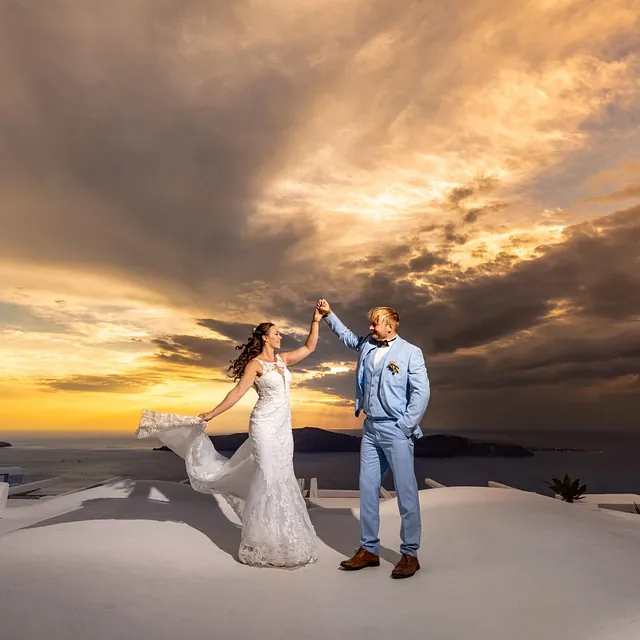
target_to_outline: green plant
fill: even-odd
[[[587,487],[586,484],[580,484],[580,478],[573,480],[566,473],[563,479],[553,475],[551,482],[545,482],[552,490],[562,498],[562,500],[570,503],[582,499]]]

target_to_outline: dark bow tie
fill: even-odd
[[[386,347],[390,344],[388,340],[378,340],[380,341],[375,341],[376,346],[379,347]]]

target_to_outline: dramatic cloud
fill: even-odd
[[[0,327],[4,330],[34,331],[46,333],[57,333],[66,331],[69,327],[48,318],[40,316],[27,306],[6,302],[0,301]]]
[[[602,197],[589,199],[586,201],[595,202],[615,202],[633,199],[640,199],[640,184],[633,184],[624,188]]]
[[[640,314],[640,211],[639,207],[566,229],[563,242],[538,249],[538,257],[522,262],[504,272],[492,273],[481,269],[459,273],[457,282],[439,293],[437,299],[424,298],[420,287],[408,288],[386,280],[381,301],[406,311],[406,321],[402,317],[401,332],[424,348],[434,389],[467,391],[529,387],[534,394],[543,385],[576,385],[619,380],[628,382],[628,391],[634,391],[640,369],[640,343],[638,329]],[[307,387],[350,398],[352,393],[348,380],[352,374],[338,373],[315,378],[304,383]],[[345,319],[358,326],[358,317],[369,303],[356,299],[343,309]],[[369,289],[380,279],[372,276]]]
[[[615,2],[589,6],[576,16],[573,3],[530,5],[527,9],[484,0],[469,4],[466,11],[411,1],[399,12],[393,3],[310,3],[302,7],[283,2],[261,10],[251,3],[235,3],[232,11],[223,2],[141,3],[58,2],[55,6],[13,2],[5,6],[0,51],[4,82],[0,121],[4,136],[0,160],[7,204],[1,243],[4,258],[97,269],[190,292],[210,291],[209,282],[220,291],[255,280],[286,277],[290,257],[325,227],[326,214],[349,210],[358,215],[345,226],[362,225],[362,214],[384,220],[403,211],[423,210],[443,195],[442,184],[464,182],[449,195],[450,206],[482,210],[481,199],[499,183],[507,186],[585,143],[579,126],[601,111],[600,95],[628,103],[633,99],[635,57],[630,53],[615,57],[610,44],[632,43],[635,17],[630,4]],[[449,240],[462,243],[464,236],[449,235]],[[547,33],[544,43],[532,34]]]
[[[46,415],[84,425],[82,392],[108,391],[122,425],[141,404],[184,410],[180,403],[200,404],[226,389],[225,368],[258,322],[274,321],[285,335],[285,350],[303,343],[316,298],[327,297],[348,326],[366,335],[368,308],[385,303],[401,311],[401,334],[424,349],[434,386],[431,419],[465,427],[484,411],[490,424],[512,423],[525,409],[539,421],[552,411],[570,423],[607,414],[621,425],[632,427],[637,322],[640,316],[639,224],[640,128],[640,8],[636,0],[505,3],[498,0],[470,0],[462,5],[424,0],[338,0],[258,3],[191,0],[0,2],[0,140],[0,372],[7,383],[3,417],[28,427],[20,407],[38,398]],[[318,351],[296,370],[295,403],[306,419],[343,427],[355,356],[323,327]],[[542,394],[545,400],[532,408],[527,393]]]
[[[206,367],[216,369],[226,368],[233,356],[228,342],[185,335],[178,335],[163,339],[154,339],[154,343],[159,349],[157,356],[160,360],[185,365]]]
[[[74,391],[108,393],[119,393],[136,394],[148,387],[156,384],[162,380],[158,375],[107,375],[103,376],[95,375],[86,375],[84,376],[71,376],[67,378],[59,379],[51,379],[43,380],[42,384],[50,389],[60,391]]]
[[[223,321],[210,318],[198,319],[197,324],[221,335],[238,344],[244,344],[247,340],[258,323],[254,324],[249,324]]]

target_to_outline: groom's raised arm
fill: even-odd
[[[406,411],[397,423],[405,433],[411,434],[418,428],[429,402],[430,396],[430,385],[422,351],[416,347],[409,359],[408,372],[408,383],[411,394]]]
[[[343,344],[352,349],[358,351],[363,342],[366,340],[366,337],[360,337],[346,327],[334,313],[332,312],[324,316],[324,318],[330,328]]]

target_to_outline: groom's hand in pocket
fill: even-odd
[[[401,432],[405,435],[407,439],[411,439],[413,437],[414,429],[413,427],[404,427],[406,426],[399,424],[401,423],[396,423],[396,427],[400,429]]]

